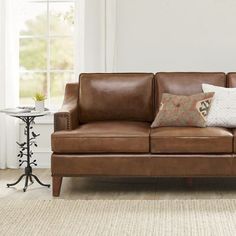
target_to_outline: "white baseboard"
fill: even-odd
[[[51,152],[34,152],[32,160],[36,159],[37,166],[32,165],[32,168],[51,168]],[[23,168],[25,167],[23,163],[23,166],[19,168]]]
[[[33,167],[36,168],[50,168],[51,166],[51,152],[35,152],[34,155],[34,157],[37,161],[37,167]]]

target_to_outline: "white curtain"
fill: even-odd
[[[19,85],[18,62],[19,58],[18,53],[18,31],[17,24],[18,20],[17,18],[18,12],[17,8],[19,1],[15,0],[1,0],[0,3],[0,109],[3,109],[7,107],[16,107],[19,103]],[[0,168],[14,168],[18,167],[17,158],[17,151],[18,149],[16,143],[18,139],[19,133],[19,127],[18,122],[15,118],[9,117],[0,113]]]

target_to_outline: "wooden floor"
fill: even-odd
[[[236,198],[236,178],[202,178],[194,179],[192,188],[188,187],[184,179],[178,178],[106,178],[63,178],[61,196],[58,198],[67,199],[101,199],[122,200],[131,199],[129,200],[140,199],[150,200],[157,199],[223,199],[221,198],[229,199]],[[15,187],[7,188],[5,184],[15,182],[23,170],[16,170],[9,169],[5,170],[0,170],[0,199],[42,199],[53,199],[50,189],[41,186],[36,183],[29,187],[25,194],[22,190],[24,182],[23,181]],[[44,183],[51,183],[50,170],[48,169],[37,169],[33,171]]]

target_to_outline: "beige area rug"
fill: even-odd
[[[0,201],[0,235],[49,235],[66,235],[70,236],[77,235],[85,236],[88,235],[104,236],[119,235],[141,235],[139,236],[150,235],[199,235],[214,236],[219,235],[223,236],[232,235],[236,235],[236,200],[173,200],[175,201],[164,200],[160,201],[156,200],[144,201],[136,200],[132,201],[122,200],[117,201],[103,200],[62,200],[40,201],[36,200],[26,201]]]

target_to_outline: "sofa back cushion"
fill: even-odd
[[[228,73],[227,76],[227,83],[229,88],[236,88],[236,73]]]
[[[226,75],[223,73],[210,73],[190,72],[160,72],[162,73],[157,73],[155,76],[155,103],[156,111],[157,113],[158,109],[161,99],[163,93],[168,93],[176,95],[191,95],[199,93],[202,93],[202,84],[205,83],[214,85],[219,86],[226,87]]]
[[[141,121],[152,122],[154,114],[153,109],[153,87],[154,75],[150,73],[84,73],[80,75],[79,102],[79,120],[81,123],[85,123],[93,121],[103,121],[112,120]]]

